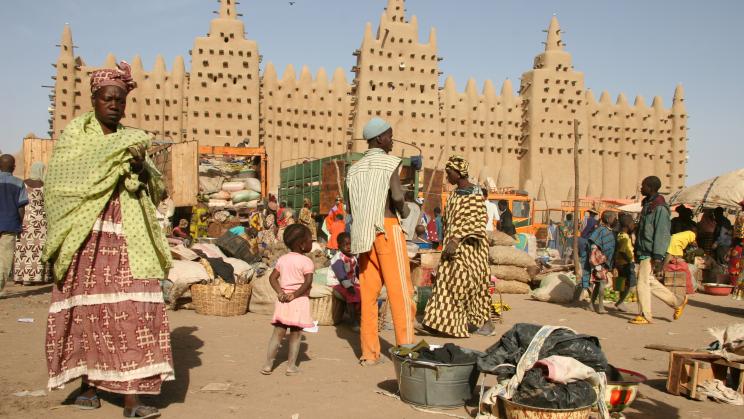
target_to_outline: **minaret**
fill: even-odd
[[[56,69],[54,93],[50,118],[50,136],[53,138],[59,138],[66,124],[72,120],[75,116],[75,98],[77,69],[75,63],[71,30],[68,24],[65,24],[61,37],[60,48],[60,53],[55,65]],[[87,98],[81,98],[82,101]]]
[[[535,57],[532,69],[524,73],[521,78],[520,92],[523,101],[521,121],[522,125],[520,150],[523,154],[520,167],[520,187],[525,188],[529,185],[539,186],[541,173],[563,173],[560,177],[550,179],[551,196],[564,196],[573,183],[573,152],[579,153],[579,168],[582,179],[586,178],[590,155],[587,145],[586,108],[584,74],[574,70],[571,55],[565,50],[560,27],[557,18],[553,15],[548,26],[544,50]],[[574,118],[580,121],[579,129],[580,141],[578,150],[574,150]],[[585,179],[580,191],[584,193],[587,183]],[[527,191],[536,195],[537,190]]]
[[[404,22],[405,16],[405,0],[388,0],[387,6],[385,9],[385,14],[393,21]]]
[[[246,139],[253,143],[259,141],[259,96],[260,90],[258,45],[253,41],[245,39],[243,22],[238,17],[235,0],[220,0],[219,16],[211,20],[208,36],[196,38],[191,53],[191,67],[188,92],[188,137],[199,141],[200,145],[214,145],[221,146],[227,143],[233,145]]]
[[[687,158],[687,117],[686,108],[684,102],[684,92],[682,84],[678,84],[675,89],[670,117],[671,121],[670,146],[672,153],[670,157],[670,172],[671,176],[670,180],[669,191],[674,192],[684,187],[686,182],[686,175],[685,171]]]

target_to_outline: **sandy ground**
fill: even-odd
[[[261,376],[258,371],[264,359],[271,328],[268,317],[251,314],[229,318],[201,316],[192,311],[182,310],[170,313],[177,381],[165,383],[161,397],[146,400],[163,409],[163,418],[289,418],[296,413],[302,418],[421,418],[437,416],[417,411],[398,400],[376,393],[381,390],[395,392],[397,388],[392,363],[367,369],[357,366],[358,336],[345,325],[321,328],[319,334],[306,334],[302,349],[302,375],[290,378],[283,374],[286,364],[281,364],[272,376]],[[610,362],[619,367],[641,372],[650,379],[640,389],[640,397],[627,412],[628,418],[740,418],[744,408],[694,401],[664,392],[668,357],[666,353],[643,349],[644,344],[655,343],[699,348],[712,340],[704,329],[716,325],[725,325],[743,319],[744,304],[722,297],[695,295],[681,321],[671,322],[672,311],[656,300],[657,323],[649,326],[631,326],[625,321],[632,316],[613,311],[603,316],[579,309],[534,301],[525,296],[504,296],[512,308],[498,328],[499,334],[494,338],[476,337],[456,341],[459,345],[484,350],[516,322],[567,325],[580,332],[598,336]],[[8,297],[0,301],[0,417],[53,419],[121,417],[121,398],[106,395],[102,409],[95,411],[80,411],[61,404],[76,393],[78,381],[42,397],[16,397],[15,391],[45,389],[44,328],[51,286],[23,287],[10,285]],[[209,383],[226,383],[230,385],[227,391],[209,392],[200,390]],[[384,350],[393,343],[393,333],[382,333]],[[447,411],[467,418],[473,407]],[[34,318],[34,323],[17,322],[22,317]],[[430,343],[448,341],[428,337]],[[278,357],[286,359],[286,346]]]

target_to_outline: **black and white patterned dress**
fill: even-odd
[[[17,239],[14,257],[14,282],[23,283],[27,285],[51,282],[51,271],[41,260],[42,251],[47,235],[47,225],[44,208],[43,187],[34,188],[27,186],[29,202],[25,209],[25,213],[23,221],[23,230]]]
[[[443,333],[457,337],[469,337],[468,325],[480,326],[488,320],[490,312],[490,295],[488,291],[490,276],[488,261],[488,244],[485,228],[487,213],[484,199],[477,187],[455,190],[448,199],[444,215],[444,247],[452,239],[461,239],[454,258],[447,260],[442,259],[437,270],[437,278],[432,295],[425,310],[424,325]]]

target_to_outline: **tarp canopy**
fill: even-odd
[[[740,208],[739,204],[744,198],[744,169],[740,169],[704,181],[695,185],[690,186],[675,193],[670,197],[669,201],[670,205],[681,204],[693,205],[696,208],[701,208],[722,207],[735,210]]]
[[[623,212],[632,213],[640,213],[642,209],[642,205],[641,202],[635,202],[629,204],[618,207],[616,209]]]

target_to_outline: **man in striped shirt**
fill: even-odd
[[[400,158],[389,155],[393,147],[393,131],[390,125],[382,119],[375,117],[364,126],[363,135],[368,144],[368,148],[363,157],[350,168],[346,179],[350,202],[350,213],[353,217],[351,228],[351,252],[359,255],[361,305],[361,366],[376,366],[382,362],[378,332],[378,307],[377,303],[383,283],[386,287],[388,302],[391,309],[397,345],[413,343],[413,325],[415,317],[415,309],[408,255],[406,249],[406,240],[398,217],[405,218],[409,215],[409,210],[404,201],[404,195],[399,176]]]

